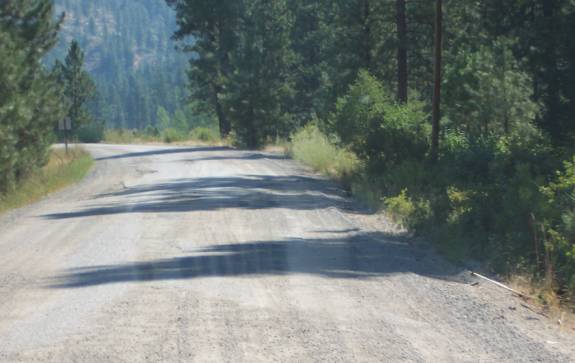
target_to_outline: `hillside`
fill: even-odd
[[[86,54],[86,67],[98,85],[99,97],[91,106],[95,115],[112,127],[141,128],[155,123],[158,108],[163,107],[173,114],[180,107],[185,96],[185,78],[186,58],[175,49],[175,43],[170,39],[175,27],[175,16],[162,0],[56,0],[56,13],[66,13],[65,21],[60,36],[61,42],[54,52],[53,57],[63,58],[70,42],[73,38],[79,41]]]

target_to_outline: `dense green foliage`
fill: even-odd
[[[293,155],[329,173],[326,153],[336,154],[338,149],[353,151],[364,169],[358,172],[351,189],[371,189],[370,196],[384,199],[384,205],[410,228],[435,240],[443,251],[455,258],[473,257],[485,260],[499,271],[526,271],[545,278],[550,288],[575,293],[573,162],[575,86],[575,40],[570,36],[575,26],[575,5],[569,0],[518,0],[444,1],[442,111],[438,158],[430,157],[431,137],[430,117],[433,86],[434,2],[356,0],[341,2],[319,0],[273,1],[250,0],[234,1],[166,0],[177,11],[177,39],[195,38],[195,42],[185,49],[191,53],[190,79],[195,86],[194,99],[218,116],[222,133],[232,132],[239,144],[256,147],[278,137],[286,137],[312,119],[316,122],[293,135]],[[407,80],[409,98],[402,90]],[[405,19],[398,11],[405,6]]]
[[[328,120],[331,131],[339,136],[340,143],[352,149],[360,158],[367,161],[370,170],[376,171],[408,159],[419,160],[424,159],[428,148],[427,139],[429,132],[427,125],[427,116],[422,110],[422,104],[415,102],[405,105],[399,105],[389,96],[381,83],[365,71],[361,71],[357,81],[351,85],[347,94],[339,99],[336,104],[336,110]]]
[[[65,113],[65,108],[61,101],[62,91],[57,79],[43,68],[41,60],[57,42],[58,21],[54,20],[52,2],[48,0],[7,0],[0,3],[0,194],[12,190],[17,182],[33,172],[47,161],[47,150],[53,139],[52,130]]]

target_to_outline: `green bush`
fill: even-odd
[[[427,116],[422,110],[422,104],[415,102],[405,105],[396,104],[385,92],[382,84],[368,73],[362,70],[358,79],[350,88],[347,95],[338,100],[335,113],[331,116],[329,122],[331,129],[339,138],[344,146],[348,147],[361,159],[367,162],[371,169],[382,170],[391,165],[406,159],[423,159],[428,149],[428,142],[429,128],[426,120]]]
[[[551,255],[553,265],[555,268],[560,285],[565,286],[570,293],[571,297],[575,299],[575,156],[570,160],[565,162],[562,170],[558,171],[554,180],[548,184],[541,187],[541,191],[545,197],[545,213],[546,219],[542,221],[542,227],[546,237],[545,243],[545,247]]]
[[[160,136],[160,132],[158,128],[159,127],[151,126],[153,125],[148,125],[144,130],[144,134],[149,137],[156,138],[157,138]]]
[[[218,131],[211,128],[205,127],[198,127],[193,129],[190,133],[190,137],[191,139],[209,143],[213,143],[218,141],[220,140],[220,136]]]
[[[387,210],[392,216],[395,220],[404,223],[414,214],[416,208],[413,202],[406,194],[407,190],[403,189],[400,194],[394,197],[389,197],[385,198],[384,202]]]
[[[348,180],[356,171],[359,165],[358,161],[354,154],[346,150],[336,147],[334,143],[330,141],[326,135],[320,131],[315,123],[310,123],[292,136],[291,146],[289,152],[294,159],[302,161],[316,170],[334,177],[340,180]]]
[[[187,134],[174,128],[168,128],[166,129],[161,132],[162,139],[165,143],[169,143],[183,141],[187,139]]]

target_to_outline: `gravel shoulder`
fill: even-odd
[[[36,204],[0,217],[0,362],[92,362],[287,361],[528,362],[575,362],[575,335],[523,306],[521,300],[489,284],[474,285],[468,271],[449,264],[425,245],[411,245],[396,235],[389,223],[361,211],[338,186],[314,174],[297,163],[275,154],[206,147],[184,147],[113,145],[86,146],[97,161],[94,171],[84,182]]]

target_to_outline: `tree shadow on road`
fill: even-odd
[[[227,147],[208,146],[210,147],[195,147],[187,148],[179,147],[165,148],[161,148],[140,152],[132,152],[126,153],[110,156],[98,158],[95,160],[97,161],[120,159],[138,157],[145,157],[162,155],[175,154],[189,153],[206,152],[212,152],[228,150],[233,150]]]
[[[98,198],[112,198],[112,201],[77,211],[52,214],[43,216],[48,219],[65,219],[104,215],[112,215],[128,213],[157,213],[207,211],[213,211],[232,208],[253,210],[275,208],[282,209],[303,210],[324,209],[333,207],[349,209],[354,205],[345,197],[345,192],[332,182],[321,179],[297,176],[282,176],[249,175],[240,177],[214,177],[178,180],[170,182],[131,187],[117,192],[99,195]]]
[[[239,155],[237,151],[234,155],[226,155],[210,156],[194,158],[189,159],[181,160],[181,162],[188,163],[203,162],[208,161],[224,161],[235,160],[239,161],[244,160],[289,160],[290,158],[286,156],[281,154],[277,154],[258,152],[244,152]]]
[[[410,273],[441,279],[462,281],[460,275],[462,270],[442,260],[429,247],[418,247],[396,240],[383,232],[349,234],[344,237],[305,239],[294,238],[277,241],[264,241],[216,245],[192,251],[187,256],[141,262],[73,269],[53,279],[50,283],[51,288],[77,288],[117,283],[191,279],[221,277],[232,277],[299,274],[317,275],[325,278],[348,279],[368,279],[389,274]]]

